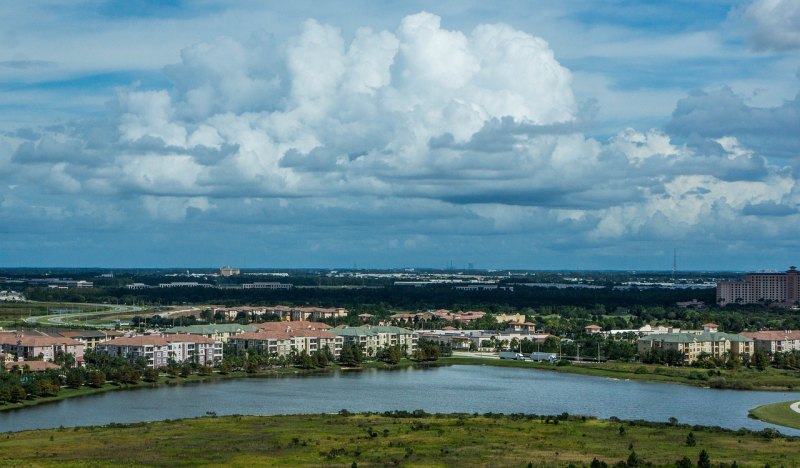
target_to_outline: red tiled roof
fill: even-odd
[[[206,337],[200,335],[184,334],[165,334],[164,339],[168,342],[181,342],[204,343],[211,344],[216,343],[216,340]]]
[[[273,331],[284,331],[288,329],[294,330],[299,329],[324,330],[332,328],[330,325],[320,322],[306,321],[285,321],[283,322],[275,322],[253,323],[252,325],[264,330]]]
[[[23,346],[33,346],[37,347],[42,346],[64,345],[71,346],[83,346],[83,343],[68,337],[56,337],[33,335],[19,335],[12,333],[0,333],[0,344],[8,344],[15,345],[19,343]]]
[[[133,346],[143,346],[147,345],[154,346],[168,346],[169,344],[162,336],[156,335],[139,335],[141,336],[123,337],[117,338],[104,343],[104,345]]]
[[[13,362],[4,363],[7,369],[11,369],[15,365],[19,366],[19,368],[24,368],[25,364],[28,366],[30,371],[43,371],[49,369],[60,369],[60,366],[48,361],[11,361]]]
[[[766,331],[752,332],[747,332],[741,333],[741,335],[757,341],[772,341],[795,340],[800,340],[800,330],[790,330],[786,331],[780,330],[764,330]]]
[[[702,325],[704,326],[702,327],[718,327],[720,326],[714,323],[707,323]]]

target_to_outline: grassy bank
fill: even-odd
[[[789,406],[797,401],[795,400],[760,406],[749,411],[750,416],[763,421],[792,428],[800,429],[800,413],[793,411]]]
[[[103,465],[194,466],[205,465],[256,466],[353,466],[419,465],[432,466],[526,466],[530,461],[536,466],[563,466],[571,463],[588,464],[595,458],[609,464],[628,460],[632,453],[641,460],[660,466],[673,464],[685,456],[696,463],[701,449],[708,453],[713,464],[737,462],[739,466],[791,466],[800,448],[800,440],[744,431],[723,431],[706,428],[598,420],[575,417],[552,418],[515,416],[427,415],[366,415],[303,415],[258,417],[246,416],[214,417],[129,425],[32,431],[6,434],[0,438],[0,464],[7,466],[68,466]],[[692,431],[695,446],[688,446],[686,440]]]
[[[746,369],[735,371],[721,371],[721,375],[709,376],[707,370],[682,367],[670,367],[624,363],[585,363],[563,366],[541,363],[473,357],[454,357],[442,358],[437,362],[418,363],[405,359],[398,364],[392,365],[377,361],[364,362],[359,368],[345,368],[334,364],[323,369],[275,368],[252,374],[241,372],[233,372],[226,374],[215,372],[209,375],[193,374],[187,377],[173,377],[161,376],[158,382],[142,382],[127,385],[107,384],[99,388],[83,387],[79,389],[63,388],[57,396],[36,398],[18,403],[0,404],[0,411],[22,408],[77,397],[112,391],[154,387],[162,385],[174,385],[240,378],[263,378],[331,373],[339,370],[356,371],[370,369],[393,370],[411,367],[425,367],[449,365],[490,365],[500,367],[528,368],[609,378],[685,384],[705,387],[730,388],[748,390],[765,390],[786,391],[800,388],[800,377],[772,369],[761,371]]]
[[[736,370],[720,369],[709,370],[690,367],[668,367],[664,366],[617,362],[595,363],[584,362],[563,366],[525,361],[501,360],[497,359],[453,356],[441,359],[441,363],[465,365],[490,365],[504,367],[530,368],[610,378],[686,384],[705,387],[748,390],[789,391],[800,389],[800,372],[779,370],[771,368],[762,371],[744,368]]]

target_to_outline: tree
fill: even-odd
[[[639,466],[641,461],[635,451],[632,450],[629,455],[628,459],[627,460],[627,466],[632,467],[637,467]]]
[[[340,356],[339,360],[342,364],[347,365],[355,365],[353,349],[349,344],[344,344],[340,352]]]
[[[762,350],[759,350],[754,353],[753,360],[756,368],[761,371],[765,370],[769,364],[769,357],[766,352]]]
[[[315,366],[322,368],[327,367],[329,362],[327,353],[323,350],[319,350],[314,353]]]
[[[160,373],[158,369],[152,368],[146,368],[143,374],[143,379],[144,381],[153,383],[158,381]]]
[[[708,454],[704,448],[700,453],[698,457],[697,468],[711,468],[711,463],[710,458]]]
[[[220,363],[219,368],[219,372],[224,375],[229,373],[231,372],[233,367],[230,360],[226,359]]]
[[[382,356],[382,360],[387,363],[393,365],[398,363],[401,359],[401,354],[399,349],[395,346],[388,346],[383,352]]]
[[[675,463],[676,468],[693,468],[693,464],[691,460],[686,456],[679,460]]]
[[[14,403],[19,402],[27,398],[27,393],[24,387],[20,384],[16,384],[11,387],[10,394],[10,401]]]
[[[694,436],[693,432],[689,432],[689,433],[686,438],[686,445],[690,447],[694,447],[696,444],[695,436]]]
[[[66,381],[67,386],[77,389],[83,385],[83,372],[79,369],[70,369],[67,374]]]
[[[61,366],[66,369],[71,368],[75,365],[76,360],[74,355],[70,353],[67,353],[61,350],[58,350],[55,355],[53,359],[54,363]]]
[[[89,385],[95,388],[102,387],[106,382],[106,377],[103,372],[99,370],[94,370],[89,375]]]

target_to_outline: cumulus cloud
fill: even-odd
[[[780,158],[795,158],[800,156],[800,134],[798,123],[800,119],[800,94],[776,107],[768,108],[753,107],[747,104],[742,96],[737,95],[728,87],[712,91],[695,91],[679,101],[670,121],[666,126],[666,130],[674,135],[686,137],[695,136],[711,138],[735,137],[747,146],[757,149],[766,156]]]
[[[175,85],[168,89],[141,89],[136,84],[117,92],[112,120],[10,132],[0,137],[0,166],[4,183],[22,186],[14,192],[15,211],[27,206],[31,215],[95,220],[106,227],[132,216],[178,225],[234,224],[279,232],[338,229],[343,237],[365,230],[386,239],[370,246],[421,248],[437,236],[525,235],[543,231],[542,242],[555,249],[581,245],[606,245],[624,239],[678,239],[693,236],[740,235],[727,226],[747,214],[740,226],[774,236],[781,222],[797,222],[799,194],[792,171],[799,149],[800,98],[771,109],[750,107],[729,89],[693,93],[681,101],[664,129],[624,129],[605,141],[584,134],[596,108],[574,99],[571,75],[543,39],[503,24],[483,24],[468,32],[446,29],[438,16],[424,12],[404,18],[393,32],[359,28],[349,40],[336,28],[310,19],[290,41],[280,42],[261,32],[242,42],[226,36],[187,47],[165,72]],[[42,185],[63,198],[43,200],[34,188]]]
[[[794,0],[755,0],[743,10],[742,16],[749,26],[749,37],[752,44],[757,50],[770,50],[783,51],[800,49],[800,3]]]

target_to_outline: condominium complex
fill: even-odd
[[[59,352],[72,354],[78,363],[82,362],[85,348],[84,343],[69,337],[60,337],[36,335],[30,335],[22,333],[0,333],[0,351],[7,354],[16,356],[17,360],[26,359],[40,359],[46,361],[52,361]]]
[[[413,353],[416,349],[419,335],[413,331],[398,327],[392,326],[361,326],[355,327],[332,328],[330,332],[342,338],[345,344],[353,346],[358,346],[369,356],[374,356],[378,350],[388,347],[397,346],[404,349],[408,354]]]
[[[95,351],[112,356],[119,356],[132,360],[142,357],[147,360],[147,367],[156,368],[166,366],[172,358],[179,363],[187,360],[191,360],[202,365],[211,365],[223,358],[223,343],[203,336],[184,334],[171,334],[169,335],[146,335],[123,337],[97,344]]]
[[[272,354],[283,356],[289,355],[293,351],[299,353],[305,352],[310,354],[328,348],[335,358],[339,357],[343,342],[342,338],[330,332],[330,326],[323,323],[294,321],[296,322],[269,322],[256,324],[258,331],[242,333],[229,337],[228,342],[241,351],[256,349]]]
[[[753,340],[741,335],[718,332],[703,332],[669,333],[646,336],[638,339],[638,351],[641,357],[651,349],[660,350],[675,350],[683,354],[687,363],[696,362],[702,353],[714,357],[723,358],[728,354],[735,356],[753,353]]]
[[[765,330],[763,331],[742,333],[742,335],[753,340],[756,351],[764,351],[770,353],[780,353],[794,351],[800,351],[800,331],[796,330]]]
[[[721,281],[717,283],[717,303],[722,306],[729,304],[777,303],[796,304],[800,301],[800,272],[793,266],[784,273],[752,273],[745,275],[744,280],[734,281]]]

